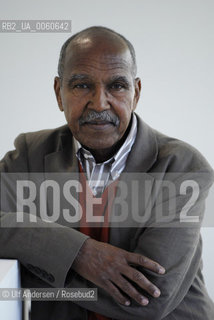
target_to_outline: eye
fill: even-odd
[[[88,89],[89,87],[89,85],[84,83],[80,83],[82,84],[77,84],[72,87],[75,89]]]
[[[116,82],[110,85],[110,89],[116,90],[120,91],[118,90],[122,90],[126,88],[126,86],[122,83]]]

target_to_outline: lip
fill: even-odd
[[[84,124],[84,126],[90,128],[94,130],[108,130],[106,129],[114,127],[113,123],[109,122],[100,121],[96,122],[88,122]]]

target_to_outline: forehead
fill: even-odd
[[[106,41],[94,41],[90,39],[86,39],[75,42],[68,46],[66,52],[64,68],[64,74],[66,75],[79,72],[82,72],[90,74],[107,73],[115,74],[122,73],[128,75],[132,73],[132,58],[129,50],[126,45],[122,43],[118,43]]]

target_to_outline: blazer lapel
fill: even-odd
[[[59,141],[57,142],[56,151],[45,156],[45,180],[47,181],[52,180],[59,185],[60,195],[58,195],[57,200],[52,197],[54,196],[48,196],[47,201],[48,211],[51,216],[55,210],[61,209],[59,213],[55,213],[58,218],[56,222],[60,224],[65,226],[79,228],[79,222],[72,222],[74,221],[72,217],[78,216],[77,209],[72,204],[65,199],[65,195],[63,193],[63,188],[66,182],[71,181],[79,181],[79,174],[78,161],[75,153],[74,140],[72,135],[68,127],[59,137]],[[78,190],[72,186],[72,195],[78,202]],[[56,202],[53,201],[59,201],[60,205]],[[65,210],[68,212],[65,215]]]
[[[58,143],[57,141],[56,151],[45,156],[45,172],[78,172],[78,163],[75,152],[74,142],[73,137],[68,127],[67,129],[60,135]]]
[[[146,173],[151,167],[153,165],[157,158],[158,150],[158,146],[155,133],[152,128],[151,128],[136,115],[137,117],[137,124],[138,126],[136,139],[131,151],[127,159],[126,166],[124,171],[127,172],[142,172]]]

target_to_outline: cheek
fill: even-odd
[[[66,119],[69,124],[76,125],[78,124],[78,120],[82,114],[84,108],[82,107],[83,105],[79,99],[75,99],[74,97],[65,97],[67,98],[63,100],[63,106]]]
[[[122,113],[125,110],[128,114],[131,110],[132,112],[134,101],[134,92],[133,94],[131,93],[127,93],[129,94],[125,94],[120,96],[116,98],[114,102],[119,108],[119,110],[120,108]]]
[[[119,117],[120,119],[120,123],[118,129],[119,133],[121,134],[125,133],[126,130],[129,124],[131,117],[131,111],[130,109],[126,110],[128,109],[124,110],[124,111],[120,113]]]
[[[122,104],[120,109],[118,109],[117,115],[118,115],[120,119],[120,123],[119,128],[120,132],[124,132],[127,128],[129,124],[131,117],[131,115],[133,110],[132,105],[132,101],[130,100],[128,101],[126,100],[123,105]]]
[[[133,101],[130,97],[131,96],[125,97],[124,97],[118,101],[117,107],[118,106],[116,111],[117,111],[121,118],[125,119],[129,117],[132,111],[133,107]]]

